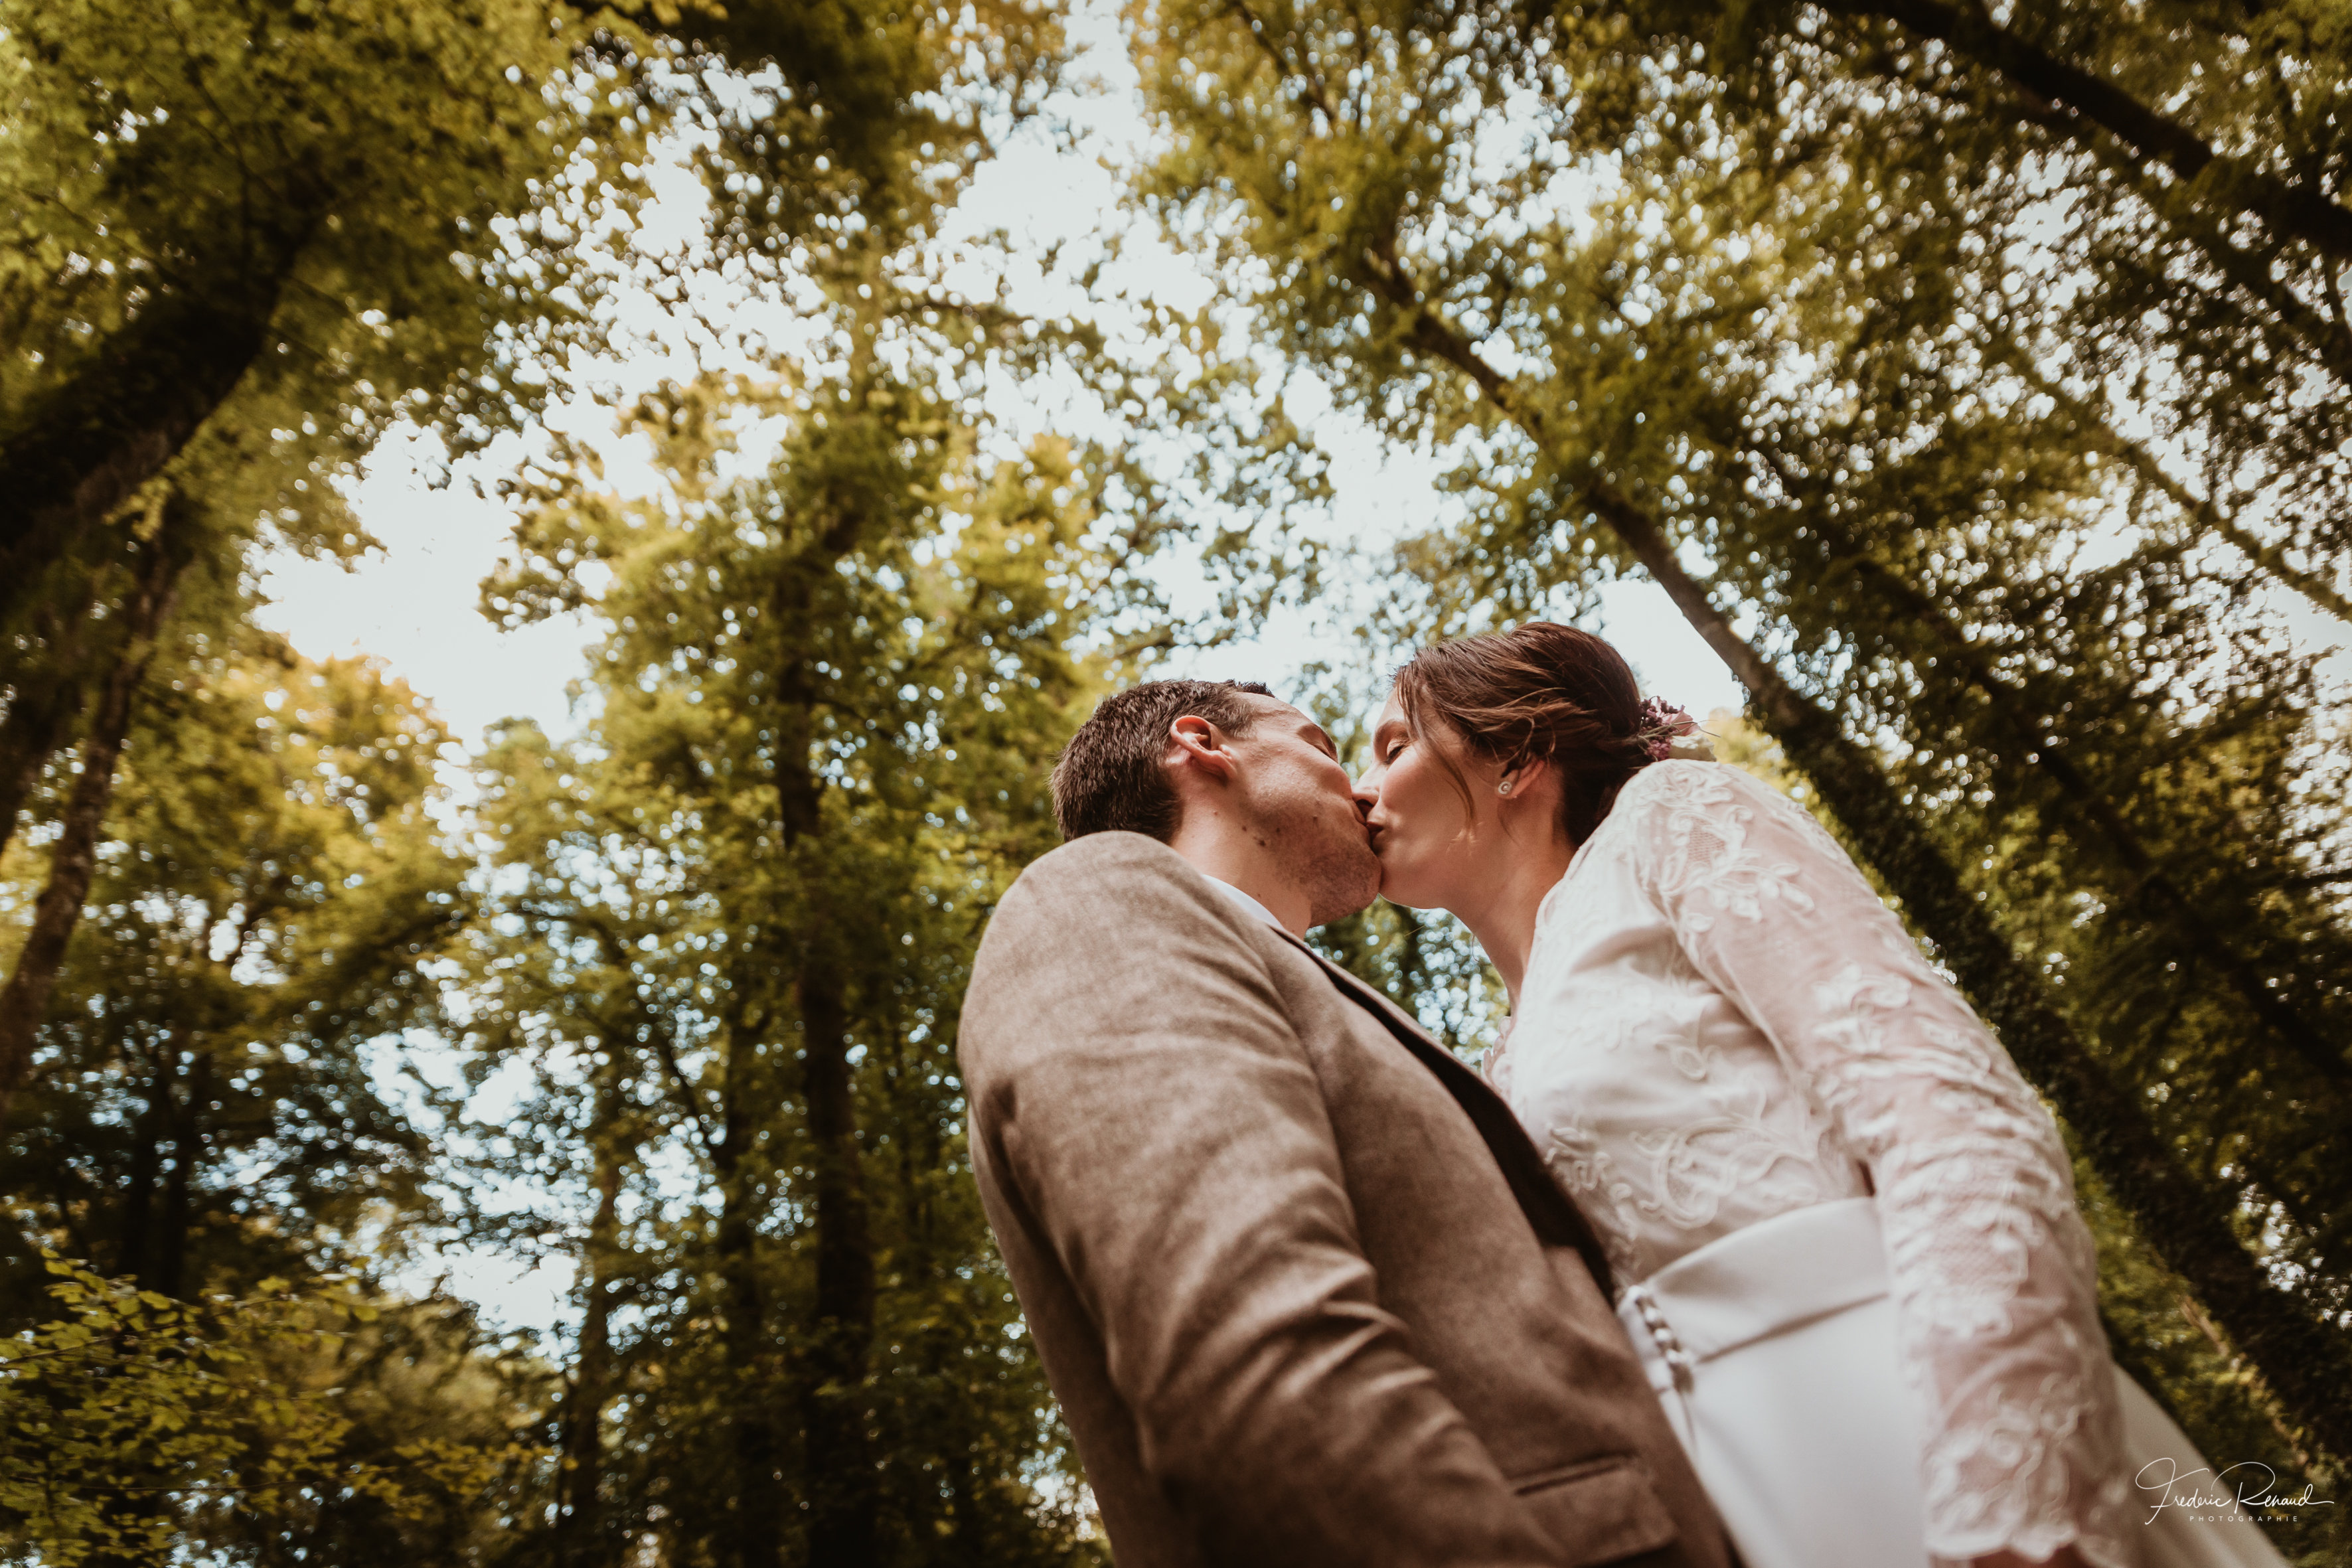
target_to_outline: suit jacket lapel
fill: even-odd
[[[1539,1239],[1548,1245],[1571,1247],[1582,1257],[1605,1297],[1614,1298],[1613,1278],[1604,1253],[1588,1219],[1557,1185],[1518,1119],[1485,1079],[1424,1031],[1413,1019],[1368,984],[1324,957],[1290,932],[1280,933],[1317,963],[1340,992],[1378,1018],[1387,1030],[1434,1075],[1468,1116],[1487,1146]]]

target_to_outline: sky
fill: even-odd
[[[461,742],[478,744],[484,727],[509,716],[530,716],[555,732],[571,727],[568,692],[591,628],[572,618],[503,633],[478,612],[478,584],[502,552],[512,520],[469,480],[493,481],[538,443],[534,430],[503,437],[480,458],[456,466],[455,482],[434,488],[443,455],[434,436],[401,426],[378,446],[352,493],[357,512],[382,546],[351,565],[280,557],[266,570],[267,622],[314,658],[361,651],[378,657],[434,703]],[[1075,145],[1056,145],[1044,133],[1019,135],[974,181],[942,238],[951,244],[1001,226],[1011,240],[1007,283],[1015,304],[1045,315],[1070,310],[1075,289],[1025,260],[1100,241],[1097,220],[1117,206],[1116,163],[1130,156],[1147,133],[1109,5],[1092,5],[1074,30],[1100,89],[1066,105],[1079,134]],[[1334,534],[1371,549],[1441,521],[1436,466],[1424,453],[1396,449],[1304,387],[1292,388],[1289,408],[1335,458]],[[1729,674],[1654,587],[1627,583],[1605,594],[1591,627],[1617,642],[1650,689],[1702,714],[1741,700]],[[609,395],[560,405],[547,423],[586,433],[609,426],[615,397],[697,369],[687,330],[658,300],[643,292],[619,304],[621,350],[583,380],[599,382]],[[1345,634],[1319,614],[1282,613],[1259,637],[1228,646],[1169,674],[1259,676],[1349,654]],[[691,174],[675,164],[655,175],[656,200],[643,212],[635,247],[691,274],[703,206]],[[1191,308],[1214,290],[1191,262],[1162,247],[1129,245],[1106,282]],[[1000,383],[990,394],[991,413],[1018,436],[1050,425],[1057,411],[1034,390]],[[789,323],[766,327],[771,342],[788,336]]]

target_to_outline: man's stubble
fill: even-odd
[[[1336,847],[1334,854],[1317,862],[1316,875],[1309,886],[1310,926],[1318,926],[1350,916],[1369,907],[1377,896],[1381,881],[1381,864],[1367,841],[1352,847]]]
[[[1352,812],[1346,823],[1337,822],[1318,802],[1283,815],[1290,819],[1269,824],[1295,884],[1307,895],[1310,928],[1345,918],[1368,907],[1377,896],[1381,878],[1381,864]]]

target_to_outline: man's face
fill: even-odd
[[[1370,797],[1361,798],[1324,730],[1301,711],[1275,699],[1251,695],[1256,719],[1245,735],[1226,737],[1226,747],[1235,762],[1236,803],[1244,824],[1308,898],[1310,925],[1343,918],[1367,907],[1378,893],[1382,867],[1371,848],[1363,816]]]

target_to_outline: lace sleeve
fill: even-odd
[[[2131,1564],[2119,1409],[2096,1308],[2095,1248],[2075,1201],[2070,1164],[2053,1122],[2005,1052],[1955,990],[1936,973],[1837,844],[1801,808],[1748,775],[1717,763],[1665,763],[1645,773],[1633,796],[1638,874],[1699,971],[1746,1013],[1870,1170],[1886,1241],[1906,1373],[1931,1413],[1923,1458],[1929,1553],[1944,1563],[2006,1548],[2038,1560],[2070,1543],[2100,1568]]]

